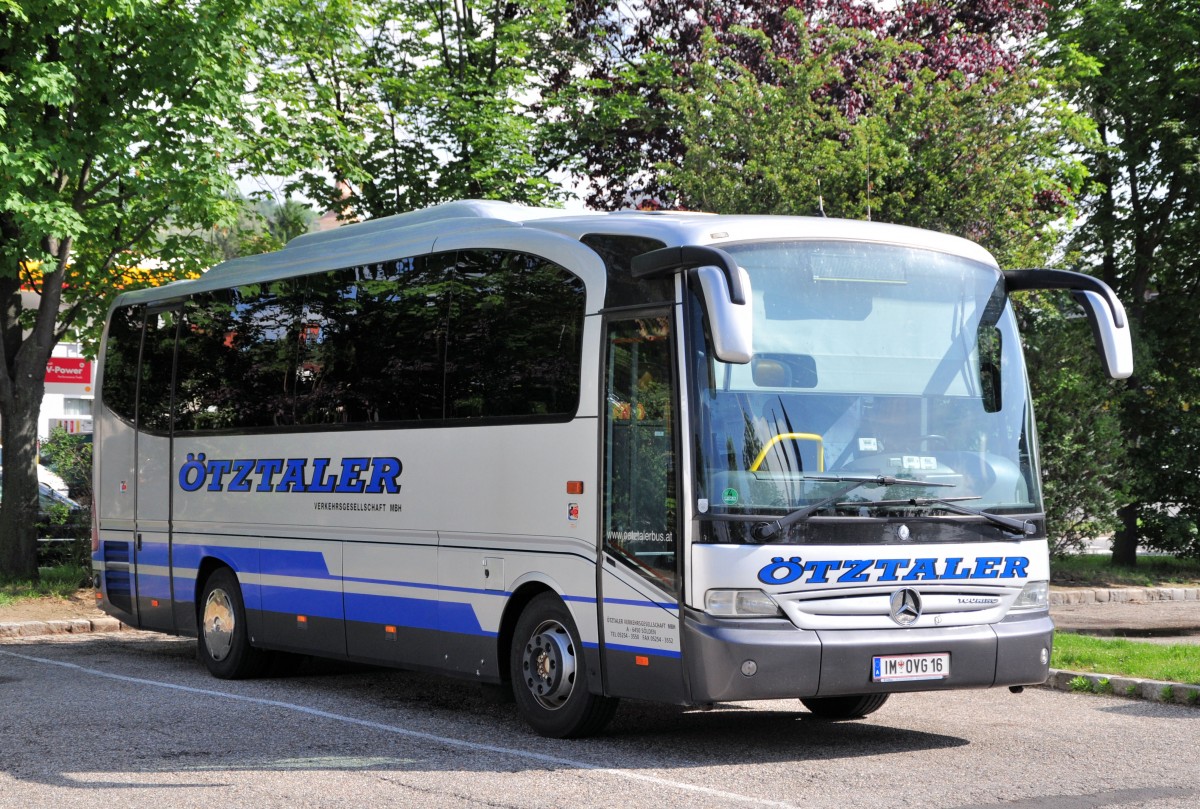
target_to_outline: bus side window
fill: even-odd
[[[106,407],[129,424],[135,424],[138,365],[141,348],[144,307],[140,305],[122,307],[114,311],[109,324],[106,342],[102,386],[102,399]]]

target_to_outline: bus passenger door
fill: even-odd
[[[173,423],[174,354],[179,318],[178,309],[160,308],[147,309],[141,356],[138,389],[136,456],[136,514],[133,557],[136,603],[140,628],[175,631],[173,602],[171,530],[171,450]]]
[[[662,309],[637,317],[609,320],[606,333],[605,400],[603,407],[604,477],[603,547],[600,580],[600,631],[607,694],[680,703],[686,699],[681,660],[679,591],[680,535],[676,508],[678,412],[669,311]]]

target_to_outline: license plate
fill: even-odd
[[[919,654],[879,656],[873,657],[872,681],[884,683],[891,682],[946,679],[950,673],[950,653]]]

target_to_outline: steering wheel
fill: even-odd
[[[921,446],[922,450],[931,451],[929,450],[940,449],[945,450],[950,449],[950,441],[946,436],[938,434],[928,434],[921,437]]]

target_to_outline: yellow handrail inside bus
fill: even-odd
[[[756,472],[770,450],[778,443],[785,440],[807,440],[816,442],[818,446],[818,471],[824,472],[824,449],[822,436],[811,433],[783,433],[775,436],[765,445],[756,458],[750,468],[750,472]]]

